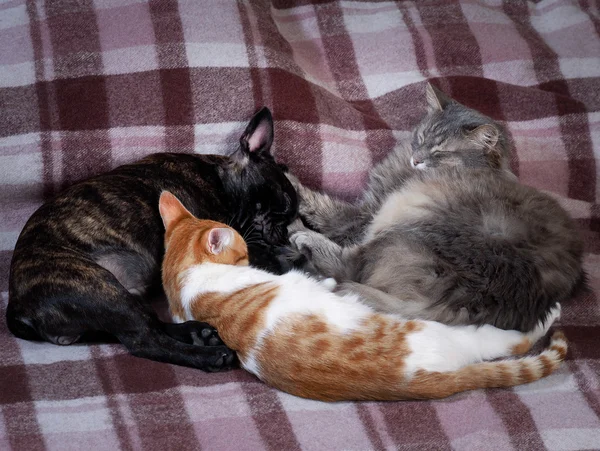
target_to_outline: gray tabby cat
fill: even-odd
[[[372,171],[366,192],[359,202],[350,204],[310,190],[290,176],[300,196],[299,212],[303,223],[313,230],[302,230],[292,234],[291,243],[308,259],[304,266],[324,276],[337,278],[341,290],[358,292],[372,308],[385,312],[455,324],[490,324],[500,328],[531,331],[540,320],[545,320],[552,308],[573,296],[575,289],[585,284],[582,263],[583,245],[573,222],[555,200],[533,188],[520,184],[508,168],[509,145],[502,127],[489,118],[456,102],[429,84],[426,89],[428,112],[414,132],[411,150],[399,147]]]

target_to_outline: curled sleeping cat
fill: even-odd
[[[535,189],[519,183],[509,169],[507,140],[501,127],[491,119],[450,99],[429,84],[427,90],[428,113],[414,131],[412,152],[404,147],[397,148],[371,172],[368,187],[362,199],[353,205],[303,187],[296,178],[290,177],[299,195],[299,212],[303,223],[311,229],[297,232],[290,237],[291,242],[309,261],[303,267],[326,277],[334,277],[339,283],[338,290],[358,293],[376,310],[405,316],[439,321],[449,324],[490,324],[503,329],[530,331],[559,303],[569,300],[584,281],[582,265],[583,244],[574,223],[555,200]]]
[[[498,329],[491,326],[450,326],[430,321],[404,319],[398,316],[378,313],[362,303],[356,294],[335,295],[331,290],[335,284],[330,278],[321,282],[295,270],[279,276],[248,266],[247,244],[236,231],[218,222],[196,219],[171,193],[163,192],[159,201],[159,210],[165,226],[165,256],[162,268],[162,278],[173,318],[180,322],[193,319],[207,322],[217,328],[224,343],[236,351],[243,367],[270,385],[297,396],[330,401],[353,400],[390,400],[442,398],[462,391],[488,387],[507,387],[534,381],[553,372],[565,357],[567,346],[563,333],[555,332],[548,348],[538,355],[490,362],[481,361],[527,352],[533,343],[543,336],[561,311],[557,304],[545,322],[540,322],[529,334]]]

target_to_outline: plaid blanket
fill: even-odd
[[[241,449],[536,449],[567,450],[600,448],[600,204],[600,10],[594,0],[551,0],[535,2],[489,0],[389,2],[282,0],[265,1],[179,0],[0,0],[0,315],[4,316],[11,251],[26,220],[43,201],[71,183],[157,151],[225,153],[233,150],[248,118],[263,104],[274,111],[277,157],[308,185],[349,199],[359,195],[370,168],[407,136],[425,110],[424,83],[427,78],[453,97],[505,123],[516,147],[511,164],[522,182],[555,195],[578,222],[587,247],[586,264],[592,290],[565,306],[561,324],[571,342],[568,360],[557,373],[539,382],[509,390],[473,391],[435,402],[355,403],[328,404],[296,398],[267,387],[242,370],[213,374],[132,357],[118,344],[60,346],[16,340],[0,320],[0,449],[32,450]]]

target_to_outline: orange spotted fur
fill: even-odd
[[[242,366],[270,385],[297,396],[328,401],[353,400],[388,400],[441,398],[467,390],[492,387],[508,387],[537,380],[552,373],[566,357],[567,345],[562,332],[555,333],[548,348],[538,355],[490,362],[480,360],[527,352],[535,340],[545,334],[550,324],[541,324],[534,335],[496,329],[491,326],[448,326],[429,321],[405,320],[397,316],[377,313],[359,302],[355,295],[336,295],[320,282],[296,272],[275,276],[248,266],[247,246],[241,236],[226,225],[193,217],[173,195],[164,191],[160,200],[160,210],[166,230],[166,253],[163,264],[163,281],[173,316],[179,321],[194,319],[207,322],[216,327],[224,343],[238,353]],[[446,345],[447,340],[431,341],[429,337],[446,337],[459,343],[458,333],[473,335],[478,343],[464,342],[465,349],[450,349],[460,358],[475,347],[477,356],[464,363],[455,363],[443,353],[439,355],[432,350]],[[505,343],[498,341],[496,351],[485,350],[485,336],[507,338]],[[294,312],[294,302],[306,305]]]

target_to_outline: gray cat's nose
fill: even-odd
[[[415,167],[422,162],[418,160],[413,157],[411,157],[411,163],[413,167]]]

